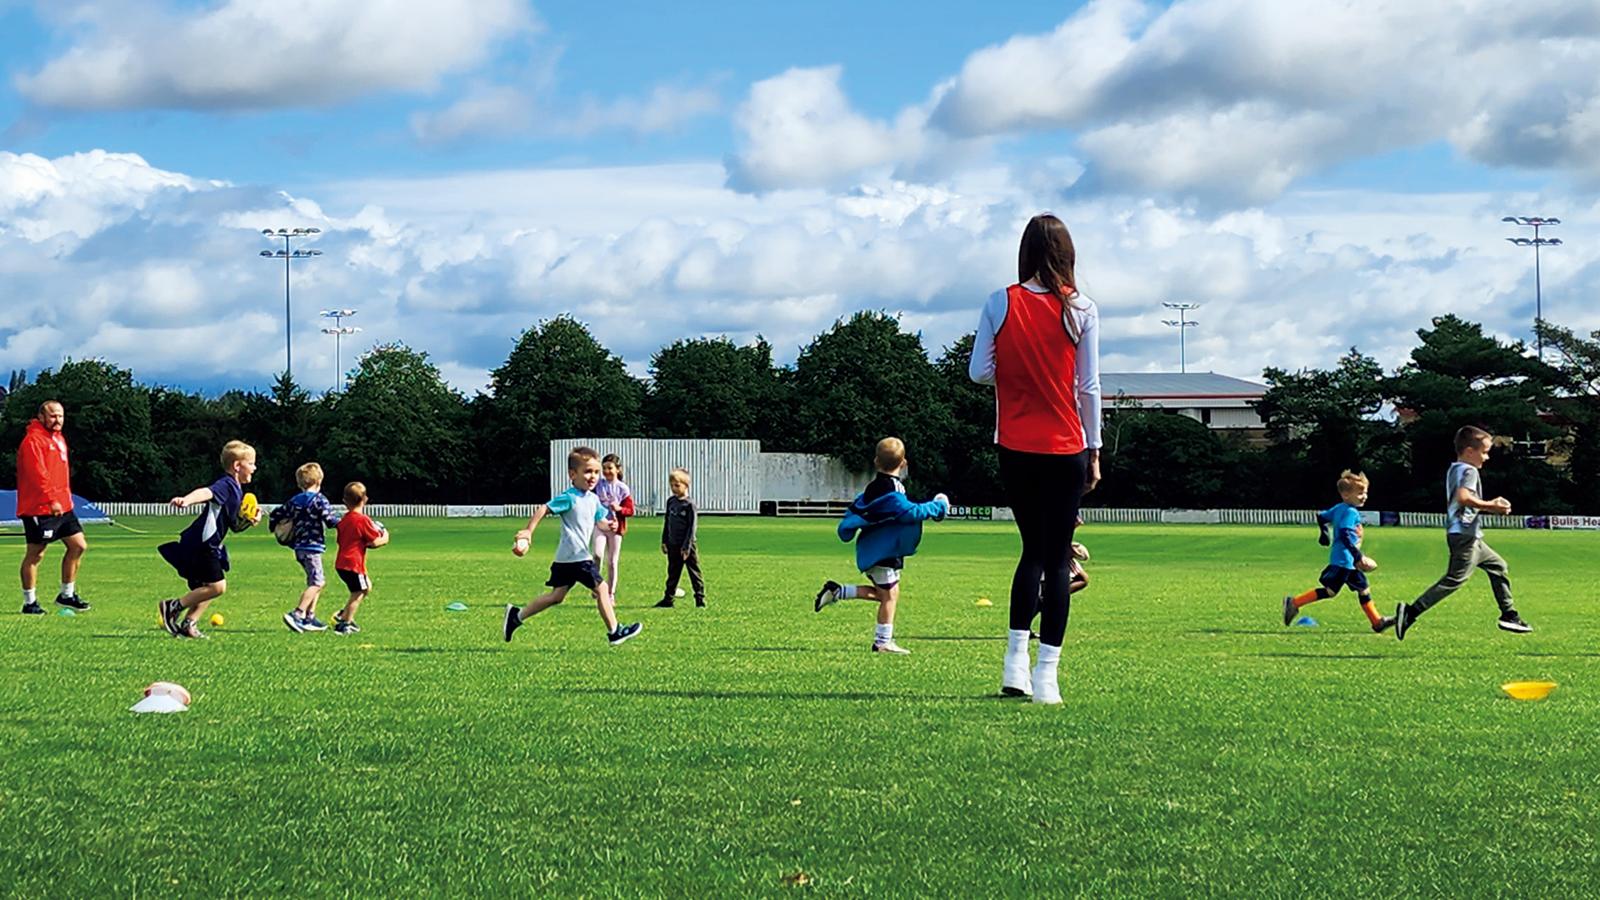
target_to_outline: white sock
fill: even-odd
[[[1030,632],[1026,629],[1021,630],[1009,629],[1008,634],[1007,657],[1026,656],[1030,639]]]
[[[855,599],[857,596],[857,587],[854,585],[843,585],[837,593],[837,599]]]
[[[75,597],[75,582],[67,582],[62,584],[60,593],[63,597],[70,598]]]
[[[893,631],[893,623],[889,624],[879,624],[875,626],[875,638],[876,642],[881,643],[892,641]]]
[[[22,592],[24,597],[25,605],[31,605],[36,604],[36,589],[24,589]]]
[[[1033,673],[1036,679],[1052,680],[1056,677],[1061,650],[1061,646],[1051,646],[1041,643],[1038,650],[1036,665]]]

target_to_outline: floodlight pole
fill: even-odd
[[[293,239],[306,239],[320,233],[320,228],[295,228],[261,229],[262,235],[271,240],[283,239],[283,249],[276,251],[259,251],[262,258],[283,258],[285,266],[285,310],[286,374],[292,381],[292,310],[290,288],[290,265],[292,260],[313,258],[322,255],[322,251],[314,249],[301,249],[291,250],[289,242]]]
[[[1188,328],[1198,326],[1198,322],[1187,320],[1186,315],[1188,311],[1199,308],[1199,304],[1187,303],[1163,302],[1164,307],[1179,311],[1180,319],[1176,321],[1172,320],[1163,320],[1164,325],[1178,328],[1180,337],[1180,373],[1186,374],[1186,343],[1185,336]]]
[[[351,326],[342,326],[342,319],[356,314],[359,310],[351,309],[322,310],[320,315],[325,318],[332,318],[336,324],[332,328],[324,327],[321,332],[335,336],[336,342],[336,369],[335,392],[342,392],[343,384],[343,379],[341,345],[343,335],[360,333],[362,328]]]
[[[1539,360],[1543,361],[1542,332],[1542,284],[1540,250],[1542,246],[1560,246],[1563,242],[1558,238],[1543,238],[1539,229],[1561,224],[1561,219],[1552,217],[1526,216],[1516,217],[1508,216],[1503,218],[1502,222],[1524,227],[1532,227],[1534,234],[1534,238],[1505,238],[1516,246],[1532,246],[1535,252],[1536,296],[1535,334],[1536,338],[1536,352]]]

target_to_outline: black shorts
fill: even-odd
[[[336,574],[352,593],[370,591],[371,583],[366,573],[360,573],[349,570],[336,569]]]
[[[596,563],[591,559],[578,562],[556,562],[551,565],[551,574],[546,586],[554,588],[569,587],[580,584],[592,591],[597,589],[602,582],[599,569]]]
[[[190,589],[224,581],[226,569],[223,560],[205,548],[198,551],[192,551],[180,542],[169,542],[158,546],[158,552],[185,580]]]
[[[69,510],[58,516],[22,516],[26,544],[43,545],[84,532],[74,510]]]
[[[1337,594],[1341,588],[1347,586],[1352,590],[1358,593],[1369,591],[1369,584],[1366,574],[1358,569],[1341,567],[1330,565],[1324,569],[1319,579],[1321,585],[1332,594]]]

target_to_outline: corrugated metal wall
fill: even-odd
[[[633,492],[636,507],[642,516],[662,513],[668,493],[667,478],[671,468],[682,467],[690,471],[693,485],[691,495],[701,512],[756,514],[759,510],[764,474],[759,440],[684,440],[569,438],[550,441],[550,484],[552,496],[569,487],[565,457],[576,446],[591,446],[603,456],[614,452],[622,458],[625,481]]]

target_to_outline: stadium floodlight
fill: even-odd
[[[1536,353],[1539,360],[1543,360],[1542,321],[1542,283],[1540,249],[1546,246],[1560,246],[1563,242],[1558,238],[1543,238],[1540,229],[1561,224],[1561,219],[1553,217],[1531,216],[1506,216],[1500,220],[1504,223],[1533,229],[1534,238],[1518,237],[1505,239],[1509,242],[1518,247],[1533,247],[1535,255],[1536,297],[1535,326]]]
[[[1162,302],[1164,307],[1178,311],[1180,315],[1180,320],[1163,319],[1162,323],[1167,326],[1177,328],[1180,336],[1180,374],[1186,374],[1186,345],[1185,336],[1187,329],[1198,326],[1198,322],[1187,319],[1187,312],[1199,308],[1199,304],[1194,303]]]
[[[321,233],[320,228],[276,228],[261,228],[261,234],[271,240],[282,240],[284,246],[279,250],[262,250],[259,255],[264,258],[283,259],[285,267],[285,309],[286,373],[292,380],[292,309],[290,289],[290,265],[293,260],[306,260],[323,255],[322,251],[314,249],[291,249],[290,240],[304,239]]]
[[[336,377],[334,390],[342,393],[343,385],[341,343],[343,335],[360,333],[362,329],[358,327],[342,325],[342,319],[356,314],[359,310],[344,308],[342,309],[321,310],[320,315],[325,318],[331,318],[335,323],[333,327],[323,327],[322,333],[334,335],[336,344]]]

